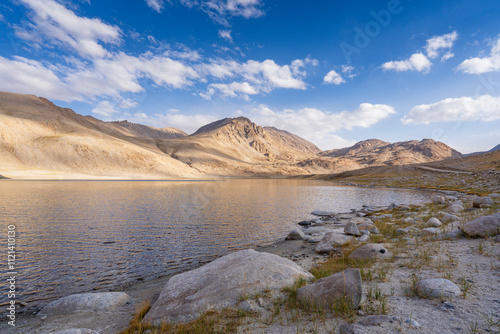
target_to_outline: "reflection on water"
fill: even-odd
[[[17,263],[20,300],[26,302],[37,300],[43,304],[48,300],[73,293],[112,288],[141,279],[148,279],[188,269],[234,250],[249,248],[279,240],[299,221],[309,217],[310,212],[315,209],[344,211],[364,205],[386,205],[390,203],[416,203],[427,199],[426,193],[405,190],[335,187],[323,181],[275,180],[177,181],[27,181],[1,180],[0,185],[0,224],[3,236],[7,236],[7,225],[16,224],[17,242]],[[1,237],[0,248],[7,250],[6,237]],[[7,301],[6,294],[1,294],[0,303]],[[3,266],[1,273],[9,271]]]

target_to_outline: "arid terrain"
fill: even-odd
[[[90,116],[83,116],[69,109],[58,107],[44,98],[3,92],[0,96],[0,175],[7,178],[58,179],[81,179],[126,178],[147,179],[233,177],[282,177],[317,174],[331,174],[377,166],[400,166],[445,160],[459,166],[460,153],[443,143],[429,139],[390,143],[375,139],[366,140],[347,148],[325,151],[320,151],[314,144],[289,132],[272,127],[263,127],[244,117],[223,119],[203,126],[191,135],[174,128],[156,128],[126,121],[104,122]]]

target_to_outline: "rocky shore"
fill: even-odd
[[[23,314],[18,320],[16,328],[0,327],[1,333],[56,333],[60,334],[129,333],[208,333],[212,332],[231,333],[478,333],[482,332],[499,333],[500,326],[500,194],[496,193],[481,197],[453,191],[436,191],[427,204],[393,203],[383,207],[367,207],[343,213],[314,211],[315,219],[300,221],[282,242],[256,250],[244,250],[227,255],[197,269],[173,276],[137,284],[121,291],[73,295],[51,302],[34,315]]]

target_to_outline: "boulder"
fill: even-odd
[[[315,247],[315,252],[322,254],[335,252],[337,248],[347,244],[353,240],[353,237],[342,234],[331,232],[327,232],[323,237],[319,244]]]
[[[441,220],[443,223],[447,223],[457,221],[461,220],[455,215],[449,214],[445,214]]]
[[[371,229],[370,227],[369,232],[374,234],[378,234],[380,233],[379,229],[375,226],[371,227]]]
[[[495,236],[499,234],[500,226],[500,214],[498,218],[496,214],[492,216],[486,216],[480,217],[464,224],[460,228],[464,233],[471,237],[481,237],[485,238],[491,236]]]
[[[408,229],[398,228],[399,229],[395,229],[397,230],[395,231],[397,235],[401,235],[409,233],[409,230]]]
[[[361,234],[355,223],[351,222],[349,222],[345,225],[344,229],[344,233],[349,235],[360,236]]]
[[[297,229],[292,229],[288,234],[286,238],[286,240],[305,240],[306,238],[306,236],[301,230]]]
[[[358,230],[361,231],[366,230],[368,231],[372,228],[376,226],[370,221],[371,222],[362,222],[361,224],[357,225]]]
[[[367,242],[369,239],[370,238],[369,235],[365,234],[364,234],[356,239],[360,242]]]
[[[240,297],[245,294],[257,293],[265,289],[280,290],[285,286],[291,286],[298,278],[313,279],[312,275],[293,262],[273,254],[257,252],[249,249],[232,253],[196,269],[176,275],[169,280],[163,289],[158,299],[144,318],[142,322],[157,324],[163,321],[176,323],[189,321],[198,318],[202,312],[213,309],[220,309],[237,305]]]
[[[407,224],[414,224],[416,223],[414,219],[410,217],[408,217],[404,219],[403,218],[402,223]]]
[[[455,202],[451,204],[450,204],[446,210],[447,212],[452,213],[457,213],[465,210],[461,202]]]
[[[473,199],[473,207],[480,208],[482,204],[491,205],[493,205],[494,204],[490,197],[478,197]]]
[[[389,256],[389,251],[380,244],[374,244],[370,243],[362,246],[358,248],[351,253],[348,258],[352,260],[364,260],[381,258],[385,258]]]
[[[431,227],[427,227],[429,228],[423,228],[422,231],[423,234],[437,235],[438,234],[441,232],[439,228]]]
[[[358,308],[362,297],[362,281],[359,269],[353,269],[351,268],[328,277],[319,280],[312,284],[303,287],[297,290],[297,299],[310,305],[317,306],[325,308],[329,308],[340,302],[346,302],[354,309]]]
[[[460,289],[457,285],[447,279],[439,278],[434,279],[428,279],[420,281],[417,284],[418,289],[420,297],[431,298],[452,298],[456,296],[460,295]]]
[[[39,311],[37,315],[45,315],[49,316],[56,315],[71,314],[81,312],[96,312],[94,313],[108,312],[125,304],[130,298],[125,292],[103,292],[101,293],[87,293],[70,295],[51,302]]]
[[[429,219],[426,224],[427,227],[440,227],[442,224],[437,218],[433,217]]]
[[[432,203],[437,204],[441,204],[445,203],[445,198],[444,196],[436,195],[434,196],[432,196],[431,199]]]
[[[316,210],[311,213],[312,215],[321,216],[332,216],[336,215],[336,212],[332,211],[331,211]]]

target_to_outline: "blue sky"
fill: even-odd
[[[500,4],[497,0],[475,1],[308,1],[232,0],[139,0],[127,2],[104,0],[15,0],[0,3],[0,90],[42,96],[82,114],[105,120],[125,119],[158,127],[177,127],[190,133],[208,122],[226,117],[246,116],[262,126],[269,125],[288,130],[310,140],[324,150],[343,147],[368,138],[377,138],[391,142],[428,138],[442,141],[464,153],[489,149],[500,143]]]

